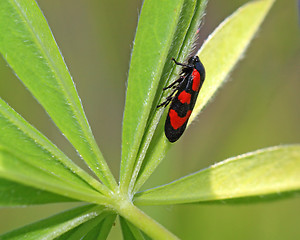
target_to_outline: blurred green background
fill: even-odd
[[[262,148],[275,145],[300,142],[300,43],[298,9],[297,1],[277,0],[244,57],[232,73],[224,87],[220,90],[213,100],[186,132],[179,142],[174,145],[168,156],[144,187],[152,187],[168,182],[211,165],[232,156]],[[132,44],[142,1],[138,0],[63,0],[39,0],[38,2],[46,17],[72,75],[97,141],[113,172],[117,177],[119,169],[122,119],[125,97],[126,81]],[[300,239],[300,198],[293,198],[269,203],[230,205],[206,205],[154,206],[141,208],[183,239]],[[74,160],[80,162],[78,157],[68,142],[60,134],[47,115],[19,81],[1,57],[0,62],[0,96],[27,120],[40,130]],[[38,206],[26,208],[0,209],[0,233],[7,231],[74,206],[74,204],[52,204],[45,206]],[[211,0],[208,5],[206,16],[200,32],[199,45],[203,42],[218,24],[246,1],[238,0],[227,1]],[[118,223],[113,228],[110,239],[121,239]]]

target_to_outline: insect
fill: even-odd
[[[184,131],[187,125],[188,121],[193,109],[197,99],[198,94],[201,88],[205,78],[205,69],[198,56],[193,56],[188,59],[188,64],[179,63],[173,57],[172,59],[176,65],[179,65],[183,67],[180,74],[179,78],[171,84],[163,89],[164,90],[171,88],[173,89],[173,92],[168,96],[164,102],[156,107],[165,107],[171,102],[165,124],[165,134],[167,138],[170,142],[175,142],[180,138]]]

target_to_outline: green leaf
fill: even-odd
[[[81,206],[53,216],[48,218],[26,226],[8,233],[1,235],[0,238],[3,240],[11,240],[15,239],[17,240],[24,239],[28,240],[45,239],[54,239],[75,228],[94,219],[101,220],[105,217],[111,213],[103,207],[92,205],[87,205],[85,206]]]
[[[65,179],[60,176],[56,176],[51,170],[47,169],[43,170],[36,166],[32,166],[26,157],[22,157],[18,156],[11,152],[5,149],[0,146],[0,176],[8,180],[17,182],[46,191],[62,195],[63,196],[83,201],[96,202],[100,204],[104,204],[107,203],[107,198],[100,194],[99,192],[95,191],[88,187],[79,186],[75,182],[79,181],[69,182],[70,179],[75,179],[76,176],[71,176],[72,173],[66,171],[64,172],[68,173]],[[5,202],[5,198],[1,200]],[[34,159],[35,162],[39,159]]]
[[[102,185],[77,166],[69,159],[54,145],[44,136],[29,124],[4,102],[0,98],[0,127],[1,131],[0,138],[0,177],[12,181],[16,182],[43,190],[48,191],[68,197],[79,199],[84,201],[88,199],[93,200],[103,198],[99,191],[103,191]],[[1,199],[1,203],[7,201],[8,205],[10,200]],[[17,194],[23,194],[21,192]]]
[[[97,217],[90,220],[80,225],[74,229],[71,229],[73,230],[67,232],[61,236],[55,239],[60,240],[69,240],[88,239],[86,238],[87,236],[91,237],[89,239],[96,239],[95,234],[97,234],[93,231],[95,227],[103,221],[103,216],[100,215],[100,217]]]
[[[156,112],[156,108],[162,96],[162,89],[170,79],[176,77],[172,74],[174,65],[171,61],[171,56],[180,59],[185,59],[190,52],[191,47],[194,41],[196,30],[198,26],[206,1],[188,0],[161,1],[159,0],[147,0],[144,2],[138,26],[130,66],[123,123],[122,148],[122,158],[120,176],[121,189],[125,192],[127,188],[132,188],[148,147],[160,118],[163,112],[163,108]],[[130,178],[132,178],[130,187]]]
[[[115,219],[116,215],[112,214],[107,216],[105,214],[101,214],[101,215],[88,221],[69,231],[64,234],[56,239],[59,240],[79,240],[77,239],[86,240],[93,240],[93,239],[97,240],[106,239],[110,230]]]
[[[120,174],[120,183],[122,188],[127,188],[130,180],[136,157],[146,126],[147,122],[154,99],[165,63],[167,59],[169,50],[176,31],[176,27],[180,18],[180,13],[183,6],[184,0],[165,1],[155,0],[145,0],[142,9],[134,42],[129,72],[123,123],[122,140],[122,158]],[[124,189],[124,192],[128,190]]]
[[[59,195],[38,189],[4,179],[0,178],[0,206],[25,206],[37,204],[55,203],[60,202],[71,202],[76,200]]]
[[[123,239],[126,240],[145,240],[144,236],[143,235],[140,230],[133,225],[125,219],[123,217],[119,217],[122,230]]]
[[[97,240],[103,240],[107,239],[107,235],[108,236],[111,229],[114,224],[116,217],[116,215],[114,214],[112,214],[108,216],[96,227],[97,233]],[[91,238],[85,238],[88,240]]]
[[[252,1],[246,4],[237,10],[220,24],[218,28],[210,35],[208,39],[203,45],[198,54],[201,58],[206,70],[206,79],[200,92],[194,109],[189,122],[190,124],[209,101],[218,89],[223,84],[234,67],[243,56],[246,50],[273,4],[275,0],[261,0],[259,1]]]
[[[275,0],[262,0],[260,1],[253,1],[246,4],[222,22],[219,26],[210,36],[206,41],[198,53],[198,54],[206,69],[206,78],[198,97],[196,104],[188,124],[191,123],[216,92],[219,87],[225,82],[230,72],[243,55],[249,44],[255,35],[263,20],[268,12],[274,1]],[[141,169],[135,187],[136,192],[145,182],[153,172],[164,157],[170,146],[170,144],[166,139],[163,132],[160,131],[155,140],[156,145],[150,145],[149,149],[145,158],[147,159]]]
[[[264,149],[234,157],[212,166],[206,169],[180,179],[166,185],[138,193],[135,198],[135,204],[172,204],[185,203],[208,202],[215,202],[236,199],[236,202],[242,201],[253,198],[259,201],[265,201],[265,198],[271,195],[272,199],[280,198],[286,195],[300,190],[300,145],[292,145],[288,146],[279,146]]]
[[[49,27],[42,13],[34,0],[2,0],[0,3],[0,52],[19,78],[45,109],[49,115],[61,131],[73,145],[95,173],[103,182],[108,184],[111,188],[116,186],[115,181],[95,141],[81,104],[71,77]]]

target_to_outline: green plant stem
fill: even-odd
[[[153,239],[162,240],[178,240],[179,238],[177,237],[162,226],[153,219],[147,215],[138,208],[135,206],[128,200],[123,199],[123,200],[117,202],[114,207],[117,212],[123,217],[125,218],[133,224],[140,229],[146,234]]]

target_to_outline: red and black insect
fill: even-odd
[[[171,103],[165,124],[165,134],[167,138],[170,142],[175,142],[180,138],[184,131],[187,125],[188,121],[193,109],[197,99],[198,94],[201,88],[205,78],[205,69],[198,56],[194,56],[188,59],[188,64],[179,63],[173,57],[172,59],[176,65],[179,65],[183,67],[179,78],[174,82],[168,86],[163,89],[164,90],[171,88],[175,90],[168,96],[164,102],[156,107],[166,107],[171,101]]]

